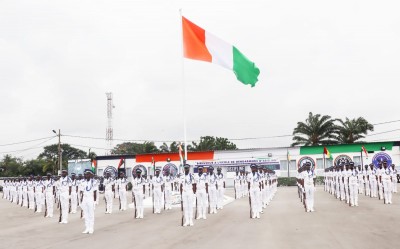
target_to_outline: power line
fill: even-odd
[[[23,149],[16,150],[3,152],[0,152],[0,154],[12,153],[17,152],[21,152],[34,149],[40,148],[44,147],[42,146],[37,147],[37,146],[45,143],[55,138],[57,136],[53,136],[51,137],[47,140],[40,143],[32,147],[30,147]]]
[[[57,137],[55,136],[50,136],[52,137],[47,137],[41,138],[30,140],[19,142],[12,143],[6,144],[0,144],[0,146],[7,146],[20,144],[32,142],[46,139],[51,138]]]
[[[397,131],[399,131],[400,129],[395,129],[393,130],[387,131],[371,134],[365,136],[373,136],[383,134],[392,132]]]
[[[372,124],[372,125],[376,126],[374,125],[379,125],[391,123],[400,122],[400,120],[395,120],[393,121],[389,121],[380,123]]]

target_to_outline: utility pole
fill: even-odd
[[[61,133],[59,128],[58,133],[58,134],[57,133],[54,129],[53,132],[53,134],[54,132],[57,136],[58,135],[58,156],[59,170],[58,175],[60,175],[62,170],[62,158],[61,141]]]
[[[113,103],[113,96],[111,92],[107,92],[106,94],[107,98],[107,117],[108,121],[106,131],[106,139],[108,150],[106,154],[111,154],[111,152],[113,144],[113,137],[112,118],[112,111],[115,107]]]

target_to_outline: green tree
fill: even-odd
[[[365,135],[367,135],[368,131],[373,131],[375,127],[362,117],[360,117],[356,119],[350,119],[346,117],[345,121],[338,119],[339,124],[337,134],[337,139],[339,143],[346,143],[346,144],[358,142],[363,142],[358,140],[365,138]]]
[[[71,146],[68,144],[61,144],[62,156],[62,169],[66,169],[68,164],[68,160],[87,158],[88,156],[86,152],[84,151]],[[58,169],[58,144],[55,144],[44,147],[44,151],[40,154],[39,153],[38,159],[43,159],[47,161],[47,163],[54,162],[55,162],[54,166],[52,167],[53,169],[53,173],[55,173],[54,169]],[[49,168],[48,164],[45,169]]]
[[[0,172],[0,176],[7,177],[13,177],[21,175],[24,173],[23,170],[23,163],[22,159],[9,155],[5,155],[1,161],[0,162],[0,168],[2,169]]]
[[[219,150],[236,150],[237,146],[226,138],[209,136],[202,136],[199,143],[193,142],[192,143],[192,148],[188,147],[188,151],[192,150],[194,151],[198,151]]]
[[[174,153],[179,151],[178,146],[178,142],[175,141],[173,142],[169,145],[168,144],[164,142],[159,148],[159,152],[167,153],[171,152]]]
[[[337,143],[336,136],[337,131],[337,127],[334,123],[335,120],[331,118],[331,116],[326,115],[322,116],[319,114],[314,115],[310,111],[308,118],[303,122],[298,122],[296,127],[293,132],[294,137],[293,138],[294,144],[293,142],[292,146],[299,145],[303,145],[307,146],[312,145],[320,145],[335,144]]]
[[[154,153],[159,152],[159,150],[155,144],[154,143],[154,142],[145,141],[144,143],[138,143],[126,142],[115,146],[111,153],[116,155],[121,154],[139,154]]]

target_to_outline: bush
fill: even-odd
[[[278,180],[278,186],[297,186],[297,178],[295,177],[279,177]],[[323,185],[324,183],[324,177],[322,176],[317,176],[316,179],[316,185]]]

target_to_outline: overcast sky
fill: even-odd
[[[400,1],[345,0],[327,1],[313,0],[247,1],[209,0],[183,1],[151,0],[134,1],[112,0],[106,1],[0,0],[0,116],[0,145],[51,136],[53,129],[61,129],[61,134],[104,138],[107,124],[107,107],[106,92],[112,92],[114,97],[113,121],[114,139],[183,140],[183,103],[186,103],[187,139],[198,139],[202,134],[231,138],[264,137],[291,134],[297,122],[305,120],[309,111],[330,115],[335,118],[356,117],[362,116],[372,123],[399,120],[400,68]],[[182,59],[180,7],[188,19],[237,47],[260,68],[259,82],[253,89],[238,82],[232,72],[221,67],[207,63]],[[58,142],[54,139],[9,146],[0,146],[0,156],[9,151],[29,149],[10,153],[28,159],[37,156],[45,145]],[[290,137],[282,138],[234,141],[241,148],[287,146],[292,142]],[[107,146],[105,140],[71,138],[66,136],[61,139],[86,151],[90,148],[101,156]],[[400,131],[367,137],[370,140],[399,140]],[[400,122],[375,126],[375,133],[399,129]],[[186,84],[186,99],[183,98],[183,84]]]

